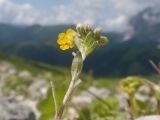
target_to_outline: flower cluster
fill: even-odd
[[[65,50],[70,49],[68,48],[73,48],[75,44],[75,46],[78,48],[78,52],[79,50],[82,56],[82,59],[85,60],[86,56],[92,52],[95,48],[100,46],[106,44],[108,41],[107,37],[101,35],[101,29],[99,28],[94,29],[94,30],[89,27],[91,26],[78,24],[76,28],[76,31],[72,30],[74,29],[69,29],[65,32],[67,33],[60,33],[58,37],[58,41],[57,41],[60,46],[60,49]]]
[[[74,37],[75,31],[71,29],[69,29],[65,32],[67,33],[60,33],[58,37],[57,43],[60,45],[60,49],[65,50],[70,49],[68,48],[73,48],[74,46],[74,40],[75,42]]]

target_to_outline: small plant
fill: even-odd
[[[126,112],[127,110],[129,117],[128,115],[128,120],[133,120],[137,117],[139,116],[137,115],[159,114],[159,110],[160,106],[159,107],[160,93],[160,87],[154,83],[148,80],[141,77],[132,76],[125,78],[120,81],[120,87],[121,91],[122,91],[128,94],[128,98],[127,101],[128,105],[126,109]],[[136,99],[135,95],[138,89],[142,86],[144,85],[149,87],[147,88],[151,89],[150,90],[154,98],[156,99],[157,103],[157,108],[153,109],[150,108],[149,103],[147,103],[147,104],[143,102],[138,100],[139,99]]]
[[[67,50],[74,47],[75,46],[77,47],[77,51],[72,53],[74,57],[72,62],[71,71],[71,80],[69,86],[63,99],[63,101],[59,108],[59,106],[57,100],[56,92],[55,91],[54,85],[51,81],[52,89],[52,90],[55,106],[55,112],[56,110],[55,120],[61,120],[62,118],[63,112],[67,104],[71,98],[73,92],[77,86],[81,81],[81,80],[79,77],[82,70],[83,64],[83,63],[86,58],[94,49],[103,45],[107,43],[108,41],[107,37],[103,36],[101,36],[101,29],[99,28],[94,29],[94,30],[89,27],[91,26],[78,24],[75,30],[69,28],[66,32],[67,33],[60,33],[58,37],[57,43],[59,44],[61,50]]]

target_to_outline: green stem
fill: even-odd
[[[79,76],[81,72],[83,66],[83,62],[82,57],[80,52],[77,52],[74,56],[74,58],[72,64],[71,70],[72,78],[67,91],[63,99],[63,100],[62,104],[57,113],[55,117],[55,120],[62,120],[63,112],[67,103],[68,103],[72,96],[74,90],[76,86],[77,81],[79,80]]]
[[[77,77],[75,77],[75,78],[71,80],[69,87],[67,91],[63,100],[63,102],[58,112],[59,113],[57,113],[55,118],[57,119],[55,120],[61,120],[62,118],[63,112],[66,105],[70,99],[74,90],[75,86],[74,88],[75,84],[76,79],[77,81]]]

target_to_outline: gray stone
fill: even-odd
[[[46,80],[41,79],[43,80],[38,79],[40,80],[36,80],[28,87],[30,88],[28,88],[31,94],[32,98],[36,99],[40,100],[38,99],[43,99],[45,97],[49,86],[47,82],[46,81]]]
[[[152,115],[150,116],[146,116],[135,119],[137,120],[160,120],[160,116],[158,115]]]
[[[31,78],[32,76],[32,74],[27,70],[22,70],[24,71],[20,71],[18,75],[19,77],[26,78]]]
[[[90,87],[86,90],[82,91],[79,95],[75,96],[74,97],[73,95],[72,102],[76,107],[84,107],[89,104],[94,100],[96,99],[95,96],[100,98],[103,99],[109,96],[110,95],[110,91],[108,89],[104,88],[99,88],[99,89],[94,87]]]
[[[127,103],[128,95],[125,93],[121,93],[117,95],[116,94],[117,100],[118,98],[120,110],[125,110],[126,106],[127,108]]]
[[[0,97],[0,120],[36,120],[36,117],[34,113],[31,108],[26,105],[25,105],[22,103],[12,98],[8,98]]]
[[[0,72],[3,72],[4,73],[9,71],[12,73],[14,69],[16,72],[16,67],[12,64],[8,62],[4,61],[1,61],[0,64]],[[10,70],[11,70],[12,71],[10,71]]]
[[[143,102],[148,102],[151,98],[152,97],[151,94],[152,94],[150,89],[149,86],[145,85],[141,86],[138,90],[135,95],[135,98]]]

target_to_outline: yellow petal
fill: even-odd
[[[58,39],[63,39],[65,37],[65,33],[61,33],[58,35]]]
[[[65,45],[61,45],[60,48],[61,50],[65,50],[69,49],[69,47],[66,43]]]
[[[66,44],[68,40],[67,39],[65,36],[63,39],[58,39],[57,42],[59,45]]]
[[[70,44],[69,47],[69,48],[73,48],[74,46],[74,44]]]
[[[66,34],[68,37],[72,37],[73,36],[75,31],[73,29],[69,28],[68,30],[67,28]]]
[[[74,40],[69,40],[67,43],[69,47],[69,48],[73,48],[74,46]]]

